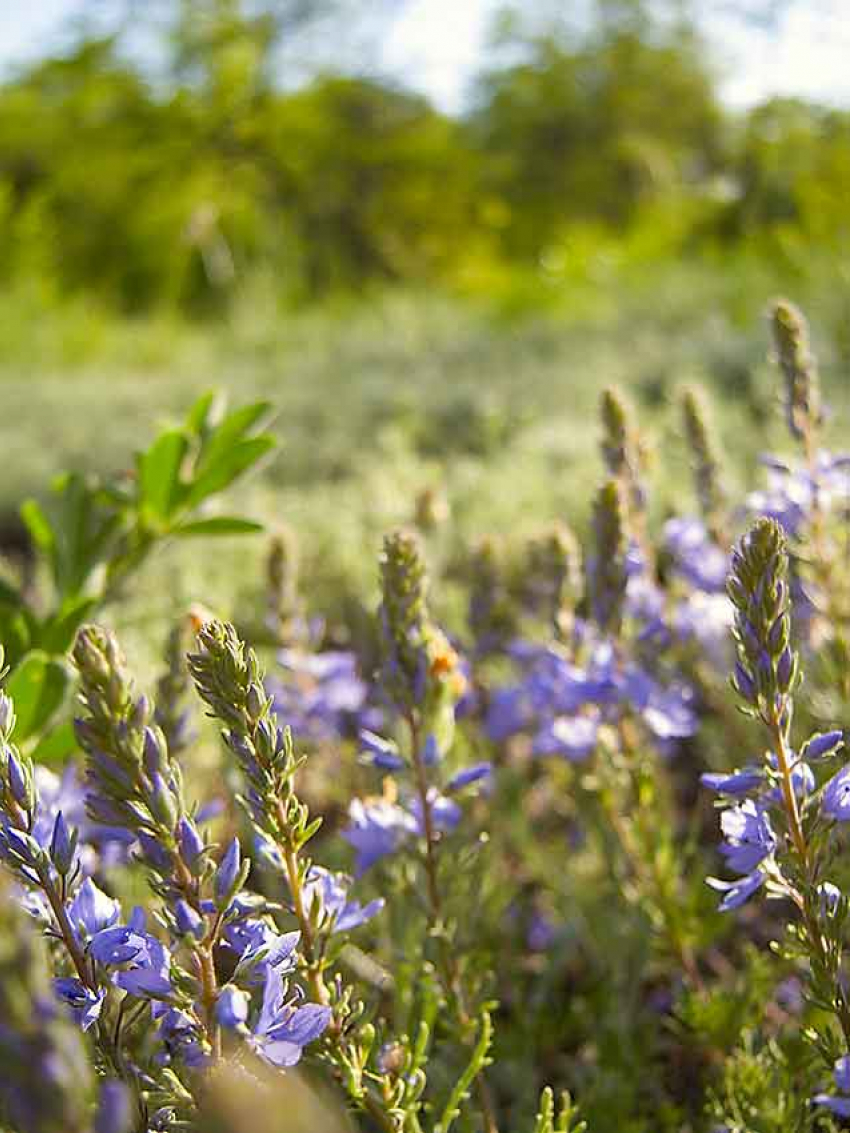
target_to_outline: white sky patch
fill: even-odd
[[[498,6],[496,0],[408,0],[406,6],[395,19],[382,45],[381,63],[388,73],[399,76],[406,84],[425,91],[440,107],[452,111],[461,108],[473,77],[483,58],[491,21]]]
[[[743,108],[775,94],[795,95],[837,105],[850,106],[850,0],[792,0],[769,30],[746,21],[737,0],[706,0],[698,7],[718,65],[723,99],[730,105]],[[492,20],[501,5],[500,0],[405,0],[399,13],[388,21],[377,59],[381,71],[430,96],[441,108],[450,112],[462,110],[476,72],[484,60]],[[108,15],[109,4],[98,5],[96,0],[0,0],[0,73],[63,45],[70,20],[83,14]],[[522,0],[531,7],[535,0]]]
[[[4,66],[25,61],[37,55],[42,44],[49,44],[53,42],[58,25],[70,14],[74,13],[76,5],[66,0],[41,0],[34,4],[19,0],[9,0],[0,3],[0,62]]]
[[[733,18],[718,20],[715,28],[710,28],[721,67],[723,97],[730,105],[747,107],[773,93],[794,95],[836,105],[850,105],[850,0],[799,0],[780,16],[778,28],[769,32],[746,26]]]

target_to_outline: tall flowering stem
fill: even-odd
[[[617,635],[622,624],[623,610],[628,580],[626,564],[628,549],[628,537],[626,525],[626,508],[623,490],[618,480],[611,479],[603,484],[594,501],[592,519],[594,549],[587,565],[588,598],[592,617],[602,632]]]
[[[846,454],[832,454],[819,446],[823,414],[816,360],[810,348],[808,324],[800,311],[792,304],[782,299],[772,305],[771,320],[775,360],[784,378],[784,400],[789,431],[803,449],[805,468],[797,470],[778,462],[777,467],[786,482],[776,480],[781,492],[776,501],[785,513],[784,521],[789,532],[796,536],[792,564],[796,584],[808,595],[809,641],[817,649],[828,642],[829,648],[824,655],[845,694],[850,690],[850,678],[846,677],[850,628],[850,575],[848,571],[850,530],[847,523],[847,510],[850,505],[850,461]]]
[[[644,741],[636,714],[622,704],[615,718],[616,747],[607,763],[600,764],[601,798],[605,821],[615,835],[622,854],[637,883],[652,917],[658,924],[670,948],[695,986],[700,978],[682,920],[681,877],[676,868],[676,856],[672,848],[672,831],[659,824],[661,796],[658,767],[647,765]],[[587,581],[590,613],[612,649],[614,681],[626,681],[628,649],[625,621],[629,575],[628,566],[630,521],[623,484],[612,478],[602,485],[594,502],[592,521],[594,537],[593,553],[588,562]],[[622,797],[624,787],[632,797],[627,804]]]
[[[375,1035],[370,1024],[359,1026],[356,1042],[348,1035],[357,1013],[335,979],[332,987],[327,978],[332,962],[327,953],[328,937],[334,926],[318,897],[314,865],[303,851],[321,825],[321,818],[311,819],[308,808],[296,794],[295,775],[303,760],[294,754],[290,729],[278,726],[271,698],[266,695],[259,662],[255,652],[244,644],[232,625],[212,620],[199,630],[196,649],[187,660],[198,692],[223,726],[223,738],[244,776],[246,788],[241,799],[258,840],[281,864],[290,893],[292,911],[299,927],[303,972],[314,1000],[332,1012],[325,1046],[339,1080],[358,1104],[363,1106],[383,1130],[396,1131],[404,1115],[370,1080],[366,1065]]]
[[[92,1004],[99,1005],[92,1017],[93,1031],[103,1063],[112,1073],[123,1075],[123,1067],[109,1028],[98,1018],[103,995],[94,962],[87,954],[74,927],[70,910],[72,890],[79,882],[79,867],[77,855],[78,833],[66,824],[61,812],[57,815],[49,841],[45,846],[35,835],[35,826],[40,804],[32,761],[12,741],[16,720],[14,702],[0,687],[0,858],[25,887],[39,893],[46,905],[51,934],[60,942],[82,994]],[[0,645],[0,682],[5,675],[3,649]]]
[[[787,542],[781,526],[773,520],[765,519],[755,524],[732,553],[732,569],[727,588],[735,608],[734,634],[738,656],[733,682],[736,691],[766,726],[775,744],[782,794],[791,840],[803,866],[808,867],[809,851],[801,820],[799,805],[792,778],[793,767],[789,739],[793,709],[793,690],[799,676],[799,657],[791,645],[790,602]]]
[[[95,821],[123,827],[137,835],[143,861],[148,870],[153,890],[163,899],[167,910],[174,910],[170,922],[175,938],[188,940],[201,990],[201,1000],[207,1031],[214,1055],[220,1053],[220,1030],[215,1014],[218,991],[214,954],[224,921],[221,912],[209,919],[204,900],[215,867],[209,846],[204,842],[184,798],[183,777],[179,763],[172,758],[163,730],[155,722],[155,708],[145,695],[136,696],[117,641],[108,631],[94,625],[81,629],[72,652],[80,674],[80,700],[85,713],[76,722],[77,739],[87,755],[88,812]],[[199,927],[193,932],[184,931],[185,921]]]
[[[814,462],[817,432],[822,420],[819,383],[816,360],[810,349],[808,324],[801,311],[787,300],[777,300],[772,306],[770,317],[776,360],[785,381],[785,407],[789,430],[796,439],[802,442],[809,462]]]
[[[379,619],[382,655],[382,687],[408,729],[412,766],[425,851],[424,859],[430,930],[438,940],[440,977],[446,995],[454,1011],[464,1039],[468,1041],[474,1023],[458,958],[446,933],[446,921],[439,875],[440,829],[434,810],[441,795],[428,778],[432,752],[447,749],[451,742],[455,706],[466,685],[459,668],[459,659],[445,636],[430,616],[427,599],[427,573],[419,540],[413,533],[401,530],[386,536],[380,563],[382,591]],[[497,1133],[498,1127],[494,1104],[483,1073],[489,1042],[472,1053],[470,1081],[474,1079],[487,1133]],[[489,1034],[489,1017],[483,1013],[481,1034]]]
[[[603,391],[600,403],[600,413],[603,432],[601,448],[603,460],[609,476],[620,484],[623,490],[623,498],[631,526],[647,561],[651,558],[646,522],[646,511],[647,499],[643,478],[646,455],[641,438],[634,424],[634,410],[620,389],[608,388]]]
[[[382,686],[409,728],[411,757],[422,820],[426,855],[426,876],[432,927],[439,927],[443,919],[438,873],[438,834],[433,812],[433,800],[426,763],[426,744],[429,733],[440,744],[451,729],[453,708],[464,683],[457,667],[457,656],[440,630],[431,622],[427,604],[427,582],[425,564],[418,538],[410,532],[398,531],[386,537],[381,561],[382,599],[379,614],[382,651]],[[457,998],[459,985],[455,966],[452,960],[449,986],[452,996]]]
[[[500,548],[493,536],[486,536],[478,541],[471,549],[469,559],[469,594],[467,610],[467,623],[474,645],[475,654],[479,659],[498,652],[510,638],[515,629],[516,614],[504,576],[505,572],[499,553]]]
[[[726,494],[721,477],[721,461],[710,418],[704,391],[697,387],[690,387],[684,390],[681,399],[682,417],[686,439],[690,450],[698,500],[704,521],[715,540],[722,545],[726,545],[725,529]]]
[[[270,539],[266,561],[267,603],[267,624],[275,640],[284,646],[299,638],[304,629],[304,612],[298,589],[298,549],[294,533],[287,529],[282,529]]]
[[[186,749],[193,740],[188,699],[191,689],[191,682],[186,665],[185,657],[198,626],[196,612],[191,612],[175,623],[168,634],[164,654],[165,665],[156,685],[156,701],[155,722],[161,729],[172,757]]]
[[[573,625],[575,605],[581,590],[582,570],[581,548],[573,532],[564,523],[557,523],[529,542],[526,575],[526,597],[533,610],[542,614],[556,639],[563,640],[569,638]]]
[[[294,754],[290,730],[278,727],[270,698],[266,694],[257,655],[242,642],[233,626],[212,620],[199,630],[197,651],[189,655],[189,667],[200,695],[224,726],[224,740],[238,762],[248,787],[243,799],[252,824],[261,837],[281,850],[294,911],[302,936],[301,945],[308,982],[317,1001],[327,1005],[330,999],[316,945],[315,930],[303,891],[310,862],[301,852],[320,825],[321,819],[310,821],[308,809],[296,796],[293,779],[300,762]]]
[[[710,880],[724,894],[721,909],[738,907],[765,882],[792,901],[800,913],[799,954],[809,961],[812,998],[836,1016],[846,1049],[850,1049],[850,1004],[841,975],[843,948],[841,928],[847,910],[839,917],[839,892],[823,877],[830,860],[828,820],[848,818],[845,800],[847,771],[840,772],[817,794],[811,763],[832,758],[843,744],[840,731],[813,735],[796,754],[791,739],[795,689],[800,679],[800,659],[791,642],[791,609],[788,550],[785,532],[775,520],[764,518],[756,522],[734,550],[727,590],[735,608],[734,634],[738,657],[732,682],[746,712],[762,722],[773,746],[764,768],[751,767],[728,775],[702,777],[706,783],[726,798],[739,800],[724,813],[721,824],[727,840],[721,848],[730,867],[747,875],[733,882]],[[782,824],[781,836],[774,834],[772,819]]]

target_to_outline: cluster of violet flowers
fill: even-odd
[[[723,894],[719,908],[724,911],[738,908],[764,886],[769,896],[787,899],[798,917],[789,927],[788,954],[806,965],[811,1001],[831,1012],[837,1030],[817,1034],[816,1042],[827,1061],[834,1064],[839,1095],[819,1094],[815,1100],[841,1116],[850,1113],[847,1097],[847,1059],[850,1048],[850,1003],[842,972],[847,901],[829,875],[836,851],[835,824],[850,820],[850,765],[825,776],[822,770],[833,766],[843,747],[842,730],[812,733],[798,748],[792,742],[794,694],[801,677],[800,657],[792,642],[791,596],[787,536],[778,521],[764,516],[743,537],[733,553],[727,591],[734,606],[734,633],[738,656],[732,683],[746,713],[759,721],[765,731],[766,749],[763,757],[726,773],[704,773],[702,783],[717,793],[721,802],[722,858],[733,879],[709,878],[709,884]]]
[[[153,705],[145,695],[135,695],[115,638],[95,626],[82,629],[74,648],[83,712],[76,722],[77,739],[87,756],[85,783],[86,819],[75,826],[75,808],[57,809],[62,791],[39,791],[40,775],[12,740],[16,716],[11,698],[0,692],[0,857],[15,877],[20,903],[43,929],[50,943],[54,994],[92,1044],[96,1069],[125,1090],[128,1129],[165,1129],[193,1117],[195,1101],[194,1079],[240,1044],[274,1067],[290,1067],[331,1028],[334,1013],[313,952],[318,926],[345,932],[380,910],[379,901],[363,910],[349,901],[344,880],[316,866],[303,867],[293,883],[305,916],[301,928],[279,931],[271,902],[244,887],[251,867],[236,836],[220,848],[205,833],[196,808],[187,802],[181,764],[172,757]],[[264,799],[276,816],[272,832],[286,853],[305,840],[304,813],[290,791],[285,801],[296,810],[281,818],[284,800],[275,795],[295,763],[287,733],[269,725],[269,702],[257,681],[247,683],[235,727],[236,706],[229,704],[227,739],[240,754],[249,783],[266,774]],[[118,845],[143,868],[155,898],[152,914],[108,894],[95,878],[104,863],[91,831],[123,832]],[[207,693],[233,675],[204,652],[196,656],[193,672]],[[248,786],[245,805],[264,829],[258,795]],[[210,643],[228,634],[235,650],[233,630],[213,626],[206,633]],[[301,977],[314,996],[302,991]]]
[[[485,761],[443,772],[453,741],[457,709],[466,693],[467,682],[458,653],[431,618],[427,604],[427,578],[422,550],[416,534],[402,530],[385,538],[382,562],[382,603],[378,614],[381,651],[380,687],[384,695],[384,722],[402,733],[399,739],[362,729],[359,736],[362,759],[382,774],[390,773],[403,782],[401,802],[384,797],[353,800],[349,811],[350,825],[342,834],[355,849],[358,874],[400,847],[408,836],[424,840],[430,879],[435,871],[434,857],[440,837],[456,828],[464,812],[454,796],[471,786],[488,784],[492,771],[491,762]]]
[[[583,616],[573,610],[568,619],[562,609],[552,621],[557,631],[548,643],[518,637],[508,642],[505,651],[520,673],[518,682],[491,690],[484,724],[490,738],[499,744],[519,734],[529,734],[531,754],[538,756],[558,756],[576,762],[586,760],[598,747],[600,729],[628,717],[640,719],[653,745],[664,754],[672,753],[678,741],[694,736],[698,723],[696,692],[665,654],[688,631],[686,610],[667,611],[666,597],[654,579],[653,560],[645,546],[645,490],[639,476],[639,448],[624,399],[613,391],[606,391],[601,408],[606,432],[602,447],[610,475],[594,502],[592,550],[587,562]],[[672,521],[667,531],[679,569],[695,572],[697,560],[702,560],[709,575],[696,583],[705,593],[714,590],[726,559],[717,547],[720,564],[709,559],[693,522]],[[564,547],[575,573],[581,575],[578,545],[571,537]],[[574,602],[579,598],[577,582],[571,586]]]

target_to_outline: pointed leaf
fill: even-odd
[[[7,683],[6,690],[15,703],[16,723],[13,738],[19,742],[42,730],[62,703],[70,683],[70,675],[65,665],[37,649],[27,654],[12,674]]]
[[[2,578],[0,578],[0,604],[17,608],[22,602],[22,597],[19,591],[11,584]]]
[[[41,624],[37,633],[37,645],[47,653],[56,655],[65,653],[69,648],[79,628],[99,603],[96,598],[82,598],[65,603],[59,612]]]
[[[71,720],[66,720],[52,728],[39,738],[33,749],[29,753],[35,762],[46,765],[62,765],[76,749],[76,738],[73,724]]]
[[[139,494],[142,507],[147,508],[159,519],[167,519],[179,505],[184,488],[180,481],[181,468],[188,448],[186,434],[179,430],[173,430],[161,434],[148,450],[141,455],[138,462],[139,478]]]
[[[210,433],[204,445],[198,465],[199,472],[205,470],[215,464],[220,457],[238,441],[243,440],[248,432],[258,423],[269,416],[272,406],[270,402],[260,401],[240,408],[227,415]]]
[[[20,515],[24,522],[36,548],[45,556],[52,557],[55,551],[55,537],[53,529],[49,520],[39,503],[33,499],[27,499],[20,508]]]
[[[219,391],[209,391],[199,397],[192,407],[187,417],[186,428],[191,435],[198,438],[203,442],[214,429],[221,418],[226,402],[226,397]]]
[[[226,451],[220,454],[215,463],[206,468],[195,480],[190,489],[185,501],[186,507],[194,507],[205,499],[227,487],[276,446],[275,439],[269,436],[261,436],[238,442]]]
[[[261,523],[237,517],[221,516],[191,522],[181,525],[174,529],[172,533],[177,536],[232,535],[261,533],[265,528]]]

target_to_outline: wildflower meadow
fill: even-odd
[[[769,308],[776,446],[742,492],[733,487],[707,392],[691,384],[678,390],[678,442],[692,478],[679,511],[658,515],[643,425],[623,391],[608,387],[599,400],[595,486],[577,535],[558,515],[544,515],[531,538],[483,537],[450,557],[440,539],[440,498],[422,496],[407,527],[389,531],[371,553],[378,599],[332,615],[316,605],[309,576],[298,569],[298,533],[240,514],[241,484],[274,449],[268,402],[227,406],[211,394],[137,452],[131,476],[64,474],[45,503],[20,507],[33,557],[0,577],[0,860],[0,1128],[9,1133],[144,1133],[164,1130],[401,1133],[771,1133],[841,1129],[850,1115],[850,987],[847,980],[850,786],[845,738],[850,712],[850,455],[825,447],[824,426],[845,428],[822,393],[813,344],[802,312],[784,299]],[[158,639],[159,661],[139,663],[112,628],[151,557],[166,565],[179,545],[212,562],[218,546],[262,540],[267,568],[232,621],[191,603]],[[462,595],[442,618],[441,587]]]

